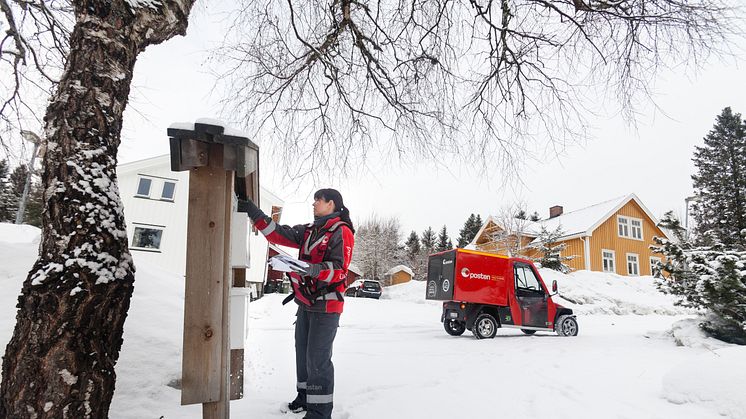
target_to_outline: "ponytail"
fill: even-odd
[[[315,192],[314,199],[322,199],[326,201],[333,201],[335,205],[335,212],[340,212],[340,219],[347,224],[354,234],[355,230],[351,219],[349,209],[345,206],[340,192],[334,189],[328,188],[326,189],[321,189]]]

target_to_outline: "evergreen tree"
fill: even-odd
[[[720,243],[710,246],[694,246],[685,236],[678,220],[669,211],[658,226],[673,231],[676,241],[658,237],[653,238],[657,244],[652,250],[663,255],[665,259],[656,275],[658,279],[658,288],[665,293],[677,296],[676,305],[707,310],[707,316],[700,326],[714,337],[728,342],[746,345],[746,277],[743,273],[743,267],[746,263],[746,251],[728,249]]]
[[[528,218],[528,216],[525,210],[521,208],[515,216],[515,218],[525,220],[529,219]]]
[[[423,259],[422,254],[419,237],[415,231],[412,231],[405,243],[406,264],[411,267],[415,275],[414,275],[416,279],[424,279],[424,275],[427,267],[422,263]]]
[[[27,177],[28,171],[27,167],[24,165],[18,165],[12,172],[9,177],[9,181],[13,192],[19,199],[23,192],[25,186],[25,182]]]
[[[558,227],[552,231],[547,230],[543,225],[537,239],[540,243],[540,247],[541,257],[533,259],[540,263],[542,267],[566,273],[570,272],[570,267],[565,263],[577,257],[573,255],[567,256],[562,256],[562,252],[566,249],[567,244],[557,240],[564,235],[562,228]]]
[[[9,175],[9,165],[7,160],[0,160],[0,222],[12,222],[15,217],[17,200],[13,192],[13,188],[10,182]]]
[[[24,223],[41,228],[42,224],[43,198],[41,183],[37,181],[31,183],[25,212]]]
[[[434,252],[435,248],[436,241],[436,237],[434,231],[432,227],[428,227],[422,234],[421,239],[421,248],[422,252],[429,255]]]
[[[704,139],[704,146],[697,146],[693,158],[697,171],[692,177],[697,198],[691,211],[697,224],[694,231],[698,244],[705,245],[721,243],[727,248],[746,249],[746,239],[742,233],[746,230],[746,128],[740,114],[735,113],[728,107],[719,115],[713,128]]]
[[[453,249],[453,245],[449,236],[448,235],[446,226],[444,225],[439,233],[437,242],[435,250],[439,252],[448,250]]]
[[[529,218],[529,220],[534,222],[539,221],[541,220],[540,216],[537,211],[533,212]]]
[[[478,232],[481,227],[481,219],[479,216],[472,213],[467,219],[463,227],[459,232],[459,237],[457,243],[458,248],[462,248],[469,244],[474,238]]]

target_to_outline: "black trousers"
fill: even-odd
[[[332,313],[310,312],[299,306],[295,330],[296,365],[298,398],[307,404],[306,419],[330,419],[333,407],[334,377],[334,367],[331,359],[333,344],[339,323],[340,314]]]

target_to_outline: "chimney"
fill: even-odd
[[[563,214],[563,207],[558,205],[549,208],[549,219],[554,218],[559,216]]]

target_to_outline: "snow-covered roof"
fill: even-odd
[[[408,267],[404,265],[397,265],[385,273],[385,275],[392,275],[398,272],[402,271],[408,274],[414,278],[414,274],[412,270]]]
[[[527,236],[538,236],[543,226],[550,232],[560,227],[564,233],[561,239],[565,240],[577,237],[588,236],[605,221],[630,201],[634,200],[655,225],[659,222],[636,195],[633,193],[628,195],[618,197],[580,209],[564,213],[559,216],[535,222],[527,222],[523,234]],[[484,232],[490,222],[498,226],[497,217],[488,216],[484,223],[472,241],[467,247],[476,245],[476,241]],[[664,235],[669,236],[668,232],[663,231]]]
[[[358,275],[362,275],[363,273],[363,272],[356,264],[352,263],[350,263],[348,267],[348,271],[350,271]]]

